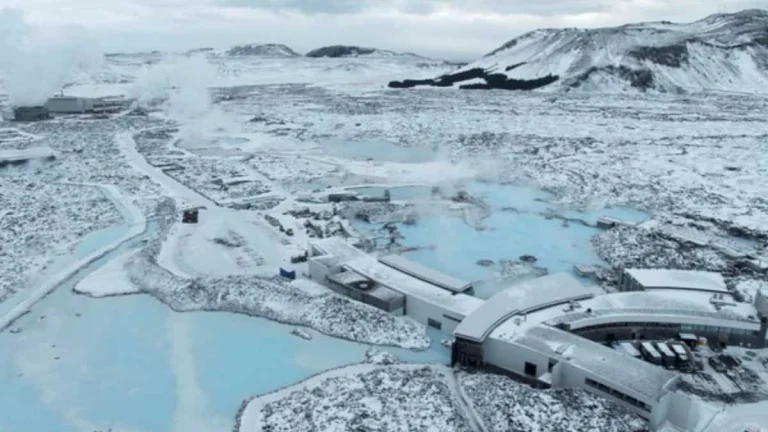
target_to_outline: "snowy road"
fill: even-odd
[[[137,150],[132,133],[121,133],[118,139],[120,149],[131,166],[148,176],[163,188],[168,196],[181,201],[181,207],[206,207],[200,213],[200,223],[193,225],[175,224],[164,243],[159,259],[159,264],[176,275],[184,277],[209,276],[224,277],[235,274],[274,275],[279,267],[290,263],[291,256],[297,253],[299,246],[290,244],[287,238],[267,225],[258,215],[222,207],[189,187],[172,178],[160,169],[149,164]]]

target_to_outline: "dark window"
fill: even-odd
[[[438,330],[441,330],[442,325],[440,321],[437,321],[430,318],[428,318],[428,325]]]
[[[534,364],[527,362],[525,362],[525,370],[524,368],[525,375],[537,377],[537,366]]]
[[[447,315],[443,314],[443,317],[449,320],[459,323],[461,323],[461,320]]]
[[[550,358],[548,366],[548,372],[552,373],[553,369],[558,362],[555,360],[551,360]]]
[[[586,378],[584,383],[588,386],[596,389],[611,396],[621,400],[627,403],[640,408],[647,412],[651,412],[651,407],[647,404],[632,397],[622,393],[601,383],[600,383],[588,378]]]

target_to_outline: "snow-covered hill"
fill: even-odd
[[[412,53],[401,53],[393,51],[374,48],[370,48],[355,46],[338,45],[319,48],[311,51],[306,54],[307,57],[313,57],[317,58],[328,57],[334,58],[347,57],[401,57],[420,58],[427,59]]]
[[[226,52],[226,55],[231,56],[248,56],[271,57],[297,57],[301,55],[289,47],[282,44],[249,44],[245,45],[240,45],[233,47]]]
[[[541,88],[548,91],[593,91],[598,92],[651,91],[670,92],[714,90],[756,93],[768,93],[768,10],[746,10],[738,13],[713,15],[690,24],[677,24],[664,21],[594,29],[547,29],[533,31],[510,41],[487,55],[452,74],[436,78],[432,83],[410,81],[391,83],[391,87],[410,87],[414,85],[460,86],[474,80],[463,88],[495,88],[526,89]]]

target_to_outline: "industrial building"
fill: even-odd
[[[45,106],[51,113],[62,114],[82,114],[92,112],[94,111],[94,99],[86,98],[59,95],[51,98],[46,102]]]
[[[51,117],[50,113],[46,107],[42,106],[35,106],[33,107],[17,107],[13,109],[14,117],[14,121],[23,122],[32,122],[46,120],[50,119]]]
[[[622,273],[619,282],[619,291],[638,291],[662,289],[688,290],[715,293],[728,293],[725,282],[721,274],[712,272],[657,269],[625,269]]]
[[[19,165],[27,163],[31,161],[53,161],[56,157],[56,153],[48,147],[32,147],[25,149],[14,149],[0,150],[0,168],[1,168],[11,165]]]

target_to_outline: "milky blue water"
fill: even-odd
[[[17,335],[8,331],[0,333],[0,431],[90,431],[107,429],[152,432],[183,431],[223,432],[232,430],[236,413],[242,401],[251,396],[292,384],[324,370],[362,361],[369,346],[332,338],[313,332],[314,340],[308,341],[289,334],[293,327],[261,319],[226,313],[175,313],[151,297],[140,295],[102,299],[93,299],[72,294],[71,290],[77,281],[116,255],[127,250],[127,246],[96,262],[35,306],[31,313],[21,318],[10,328],[22,330]],[[407,361],[447,363],[450,353],[438,343],[445,335],[432,331],[433,347],[423,352],[388,349]],[[113,231],[106,230],[101,240],[82,247],[79,253],[87,253],[113,240]]]
[[[548,203],[553,196],[534,188],[474,182],[464,188],[475,196],[480,196],[491,206],[492,212],[490,216],[479,223],[487,230],[478,230],[470,226],[455,214],[430,215],[422,218],[414,225],[400,225],[399,229],[406,238],[400,241],[406,246],[427,247],[416,251],[405,253],[407,257],[448,274],[471,281],[486,279],[494,275],[498,267],[483,267],[476,264],[479,259],[490,259],[497,263],[501,260],[516,260],[522,255],[534,255],[538,260],[535,265],[547,268],[551,272],[572,272],[575,264],[606,264],[596,255],[589,240],[600,230],[579,223],[571,222],[566,224],[562,220],[543,216],[549,211],[558,209]],[[628,221],[637,222],[646,219],[647,215],[631,209],[621,208],[611,208],[593,212],[557,210],[559,214],[593,223],[602,215],[607,215]],[[477,296],[487,298],[497,291],[484,292],[478,289]],[[376,225],[367,225],[357,222],[357,228],[377,229]],[[365,193],[376,194],[381,191],[369,188]],[[485,287],[493,290],[493,284]]]
[[[74,247],[71,254],[75,259],[81,259],[85,257],[90,253],[103,245],[111,243],[118,240],[124,235],[126,230],[123,225],[113,225],[87,234]]]

